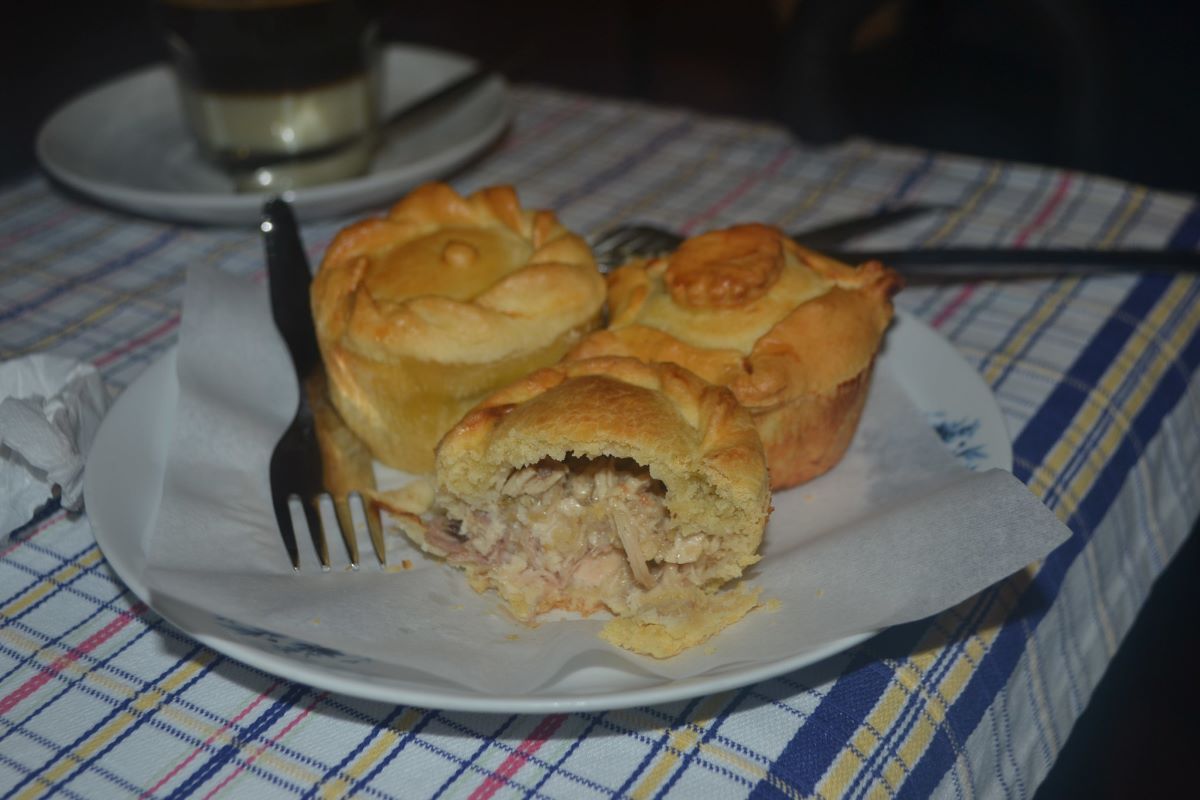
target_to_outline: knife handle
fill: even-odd
[[[1106,250],[1061,248],[1007,249],[972,247],[948,247],[944,248],[882,250],[844,250],[829,254],[850,264],[878,260],[911,279],[949,280],[954,279],[992,279],[1076,276],[1137,272],[1151,272],[1167,274],[1200,274],[1200,251],[1132,249]]]

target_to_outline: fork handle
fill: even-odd
[[[302,377],[308,376],[319,362],[319,353],[311,310],[309,293],[312,277],[307,257],[303,247],[295,217],[289,203],[277,197],[266,201],[263,207],[263,221],[260,228],[264,237],[271,307],[274,320],[291,353],[297,373]]]

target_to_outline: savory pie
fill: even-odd
[[[841,459],[853,436],[865,401],[875,357],[893,314],[891,298],[903,284],[898,274],[875,261],[854,268],[801,246],[773,227],[748,223],[686,239],[670,256],[626,263],[608,276],[609,323],[607,329],[590,335],[570,354],[574,359],[608,355],[630,356],[649,362],[673,362],[718,385],[729,387],[738,401],[750,411],[764,443],[774,489],[796,485],[826,472]]]
[[[749,415],[725,388],[711,385],[673,364],[646,364],[630,358],[599,358],[562,363],[536,372],[488,397],[445,436],[437,450],[435,498],[424,513],[400,513],[401,526],[425,550],[463,569],[476,591],[495,590],[516,619],[530,624],[552,610],[614,614],[601,635],[621,647],[663,658],[704,641],[757,606],[757,593],[737,587],[721,590],[755,562],[769,511],[770,496],[762,446]]]
[[[345,421],[383,463],[415,473],[432,469],[436,443],[467,411],[489,393],[534,370],[558,361],[583,335],[600,324],[606,288],[585,240],[566,229],[551,211],[523,209],[511,186],[488,187],[465,197],[441,182],[419,187],[393,207],[385,217],[358,222],[341,231],[330,245],[313,283],[311,293],[318,340],[328,375],[331,400]]]

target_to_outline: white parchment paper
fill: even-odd
[[[833,472],[806,485],[776,494],[762,561],[745,578],[779,603],[778,611],[759,610],[702,646],[670,660],[655,660],[616,649],[596,637],[603,620],[563,620],[528,629],[504,617],[494,596],[473,593],[457,570],[425,557],[398,534],[389,538],[390,562],[412,561],[412,569],[392,573],[369,567],[321,573],[313,566],[298,576],[290,570],[271,509],[267,472],[272,448],[291,418],[299,392],[286,352],[271,323],[265,287],[201,267],[189,272],[177,364],[180,395],[158,520],[149,547],[146,583],[160,599],[208,610],[235,623],[267,630],[369,662],[368,673],[430,676],[439,683],[506,695],[537,690],[575,669],[597,666],[676,678],[777,661],[855,634],[922,618],[952,606],[1048,553],[1070,533],[1020,482],[1004,471],[971,472],[953,458],[894,378],[895,357],[881,357],[862,422],[851,451]]]

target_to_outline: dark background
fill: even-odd
[[[363,0],[382,7],[386,37],[439,45],[497,63],[507,63],[515,52],[526,57],[508,71],[515,81],[536,81],[589,92],[638,98],[714,112],[781,121],[809,141],[827,142],[852,134],[961,152],[1082,168],[1164,188],[1200,192],[1200,160],[1195,153],[1200,131],[1200,60],[1197,55],[1200,8],[1188,0],[650,0],[574,3],[557,0]],[[32,166],[31,140],[39,122],[62,101],[104,78],[162,58],[146,0],[10,3],[0,27],[0,94],[6,103],[0,134],[0,179]]]
[[[1089,170],[1166,189],[1200,192],[1200,58],[1197,51],[1200,4],[1178,0],[726,0],[614,0],[607,2],[444,0],[380,1],[386,38],[439,45],[498,64],[523,55],[508,71],[510,79],[781,122],[806,141],[831,142],[848,135]],[[1039,797],[1186,796],[1196,735],[1192,723],[1200,709],[1190,654],[1198,650],[1200,549],[1195,534],[1162,578],[1070,738]],[[35,169],[31,142],[40,122],[62,102],[102,80],[163,58],[145,0],[8,4],[0,30],[0,182]]]

